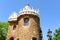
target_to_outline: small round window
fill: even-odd
[[[16,25],[14,25],[13,28],[14,31],[16,29]]]

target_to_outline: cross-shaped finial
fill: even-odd
[[[26,5],[29,6],[30,6],[28,2],[30,0],[27,0],[27,1]]]

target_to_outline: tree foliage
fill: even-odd
[[[57,30],[56,28],[54,35],[53,40],[60,40],[60,28],[58,28]]]
[[[0,22],[0,40],[5,40],[8,28],[9,25],[8,22]]]

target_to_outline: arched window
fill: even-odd
[[[33,37],[32,40],[37,40],[37,38],[35,37]]]
[[[16,29],[16,25],[14,25],[13,28],[14,31]]]
[[[11,36],[10,40],[14,40],[13,36],[12,38]]]
[[[26,27],[29,23],[29,18],[24,18],[24,24]]]
[[[19,40],[19,39],[20,38],[16,39]]]

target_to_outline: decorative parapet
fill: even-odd
[[[16,12],[13,12],[8,19],[8,21],[16,21],[18,16]]]
[[[30,8],[29,4],[28,4],[22,9],[21,9],[18,16],[26,14],[30,14],[35,15],[39,17],[39,9],[37,10],[33,9],[35,8]]]
[[[30,8],[29,4],[27,4],[24,8],[20,10],[19,14],[18,14],[15,12],[12,13],[9,18],[8,21],[16,21],[17,20],[17,16],[18,17],[25,14],[30,14],[35,15],[39,17],[39,9],[37,10],[33,8]]]

